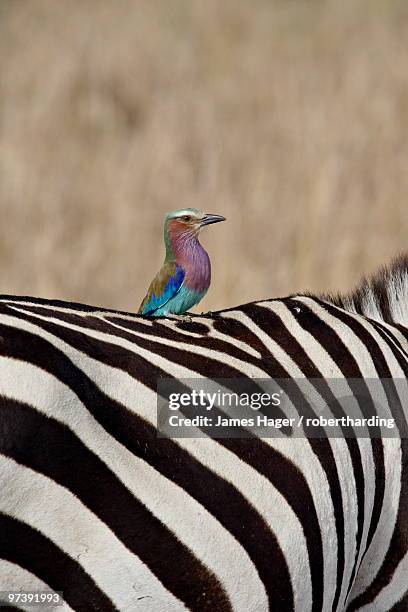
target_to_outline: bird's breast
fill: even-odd
[[[196,251],[185,261],[180,263],[185,272],[184,285],[188,287],[191,290],[199,293],[207,291],[210,285],[211,279],[211,265],[209,257],[206,251],[202,247]]]

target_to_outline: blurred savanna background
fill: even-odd
[[[0,0],[0,292],[73,300],[128,311],[135,311],[163,258],[162,222],[165,211],[190,206],[225,215],[228,222],[207,229],[201,239],[213,262],[213,285],[196,312],[304,290],[322,291],[346,289],[408,246],[408,3],[404,0],[181,0],[70,0]]]

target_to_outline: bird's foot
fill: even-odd
[[[166,314],[166,318],[181,322],[186,322],[191,323],[192,321],[192,317],[189,315]]]

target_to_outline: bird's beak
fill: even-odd
[[[206,214],[200,222],[200,226],[203,226],[227,220],[222,215]]]

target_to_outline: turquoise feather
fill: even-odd
[[[181,267],[176,265],[173,273],[171,266],[166,266],[164,270],[162,269],[159,282],[151,286],[152,291],[147,294],[147,299],[142,305],[140,312],[145,315],[152,316],[161,316],[166,313],[171,311],[173,301],[177,299],[185,277],[185,273]]]

